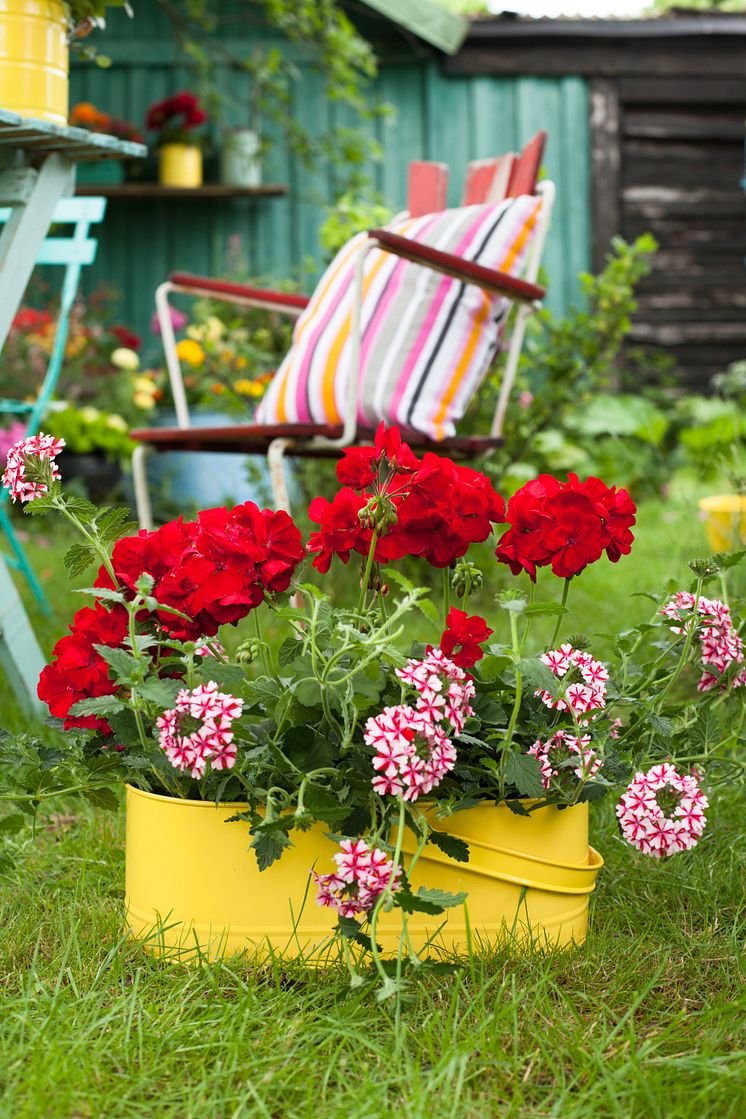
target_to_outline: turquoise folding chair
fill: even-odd
[[[106,206],[105,197],[65,198],[56,205],[53,222],[53,234],[44,241],[36,262],[40,265],[63,266],[65,270],[62,285],[59,313],[48,367],[37,396],[32,402],[0,397],[0,413],[26,416],[26,437],[38,433],[48,406],[54,394],[63,364],[68,334],[69,316],[76,296],[82,268],[94,262],[98,241],[89,235],[90,226],[102,221]],[[42,609],[48,613],[49,607],[41,587],[17,537],[7,507],[8,491],[0,487],[0,522],[13,554],[4,558],[23,573]],[[10,208],[1,208],[0,225],[4,224],[13,212]],[[58,225],[73,226],[72,232],[66,236],[54,229]],[[0,356],[0,388],[2,384],[2,365]]]

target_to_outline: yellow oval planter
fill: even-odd
[[[280,956],[321,960],[327,952],[337,915],[316,905],[311,867],[325,874],[333,869],[332,857],[338,847],[325,837],[326,826],[318,824],[306,832],[292,832],[293,845],[270,870],[260,873],[249,844],[247,823],[224,822],[243,805],[178,800],[127,788],[126,875],[127,920],[131,932],[155,951],[188,959],[200,953],[211,959],[243,951],[265,958],[270,950]],[[409,928],[415,947],[429,955],[468,951],[513,937],[520,943],[529,940],[542,947],[581,944],[587,932],[589,896],[604,860],[588,844],[588,805],[561,810],[547,806],[524,818],[504,807],[485,804],[437,822],[438,829],[464,838],[470,846],[470,862],[456,864],[430,843],[416,866],[413,885],[468,893],[467,903],[434,918],[420,913],[410,917]],[[396,909],[380,919],[378,940],[387,952],[397,949],[402,917]],[[411,854],[413,837],[408,833],[404,848]]]
[[[202,151],[198,146],[178,143],[163,144],[159,149],[159,182],[163,185],[181,188],[195,188],[202,185]]]
[[[68,118],[68,54],[65,13],[62,3],[57,0],[0,0],[0,107],[22,115],[65,126]]]
[[[746,544],[746,495],[717,495],[701,499],[697,504],[703,515],[709,545],[714,553],[731,551]]]

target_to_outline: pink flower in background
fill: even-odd
[[[242,714],[243,701],[218,690],[218,685],[213,681],[189,691],[183,688],[178,694],[174,708],[165,711],[156,721],[160,745],[175,768],[189,771],[191,777],[198,779],[204,775],[208,760],[213,770],[232,769],[236,759],[236,746],[233,740],[232,722]]]
[[[53,459],[64,449],[65,441],[42,433],[22,440],[13,445],[8,453],[6,469],[2,477],[2,485],[8,489],[13,501],[19,500],[23,503],[29,502],[48,492],[51,483],[60,478],[60,471]]]
[[[9,452],[13,446],[24,438],[26,433],[26,425],[15,420],[8,429],[0,429],[0,461],[5,461]]]
[[[395,892],[401,886],[401,869],[379,848],[371,848],[361,839],[340,841],[341,852],[334,855],[337,866],[337,872],[323,875],[313,872],[313,877],[318,889],[317,902],[320,906],[334,908],[344,917],[353,918],[369,913],[380,895],[388,888]]]
[[[700,786],[697,774],[680,774],[670,762],[653,766],[647,773],[637,772],[617,806],[616,810],[624,839],[643,853],[659,858],[693,848],[703,833],[706,823],[705,811],[709,803]]]
[[[187,324],[189,320],[189,316],[176,308],[170,306],[169,310],[171,323],[174,333],[182,330]],[[151,317],[150,324],[150,330],[155,335],[160,335],[161,331],[160,323],[157,312],[154,312]]]
[[[519,394],[518,401],[518,405],[522,410],[527,410],[533,402],[534,396],[530,391],[523,391]]]

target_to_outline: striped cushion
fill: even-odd
[[[510,301],[374,248],[365,259],[362,315],[362,349],[358,391],[358,419],[361,426],[374,427],[382,420],[439,440],[452,436],[494,355],[507,315]],[[358,250],[368,236],[363,233],[350,240],[334,258],[295,327],[292,348],[277,372],[256,416],[259,423],[342,423],[352,354],[351,333],[354,267]],[[531,195],[494,203],[452,209],[415,218],[406,217],[393,221],[389,230],[478,264],[519,275],[538,215],[541,200]]]

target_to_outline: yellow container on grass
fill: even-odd
[[[746,545],[746,495],[731,495],[710,496],[702,499],[697,504],[703,515],[709,545],[714,553],[733,551]]]
[[[202,185],[202,149],[195,145],[176,143],[166,143],[159,148],[159,181],[161,185],[182,188],[195,188]]]
[[[325,836],[328,826],[318,823],[306,832],[291,832],[293,844],[270,869],[259,873],[246,822],[224,822],[246,805],[177,800],[127,787],[126,872],[127,921],[131,932],[156,952],[188,959],[202,953],[210,959],[245,951],[262,959],[272,949],[279,957],[324,960],[337,914],[316,904],[311,868],[322,874],[334,871],[333,854],[340,848]],[[415,868],[412,885],[467,893],[467,902],[436,916],[415,913],[409,919],[409,932],[418,951],[435,935],[425,954],[461,953],[498,943],[509,937],[543,947],[583,944],[587,930],[589,898],[604,860],[588,844],[588,810],[585,804],[562,810],[549,806],[523,817],[500,805],[484,804],[437,822],[438,829],[463,838],[470,845],[469,863],[456,863],[429,843]],[[397,909],[381,917],[377,939],[387,953],[398,947],[402,913]],[[408,831],[403,848],[411,855],[414,837]]]
[[[68,53],[65,11],[60,0],[0,0],[0,105],[3,109],[59,125],[66,125],[68,118]]]

